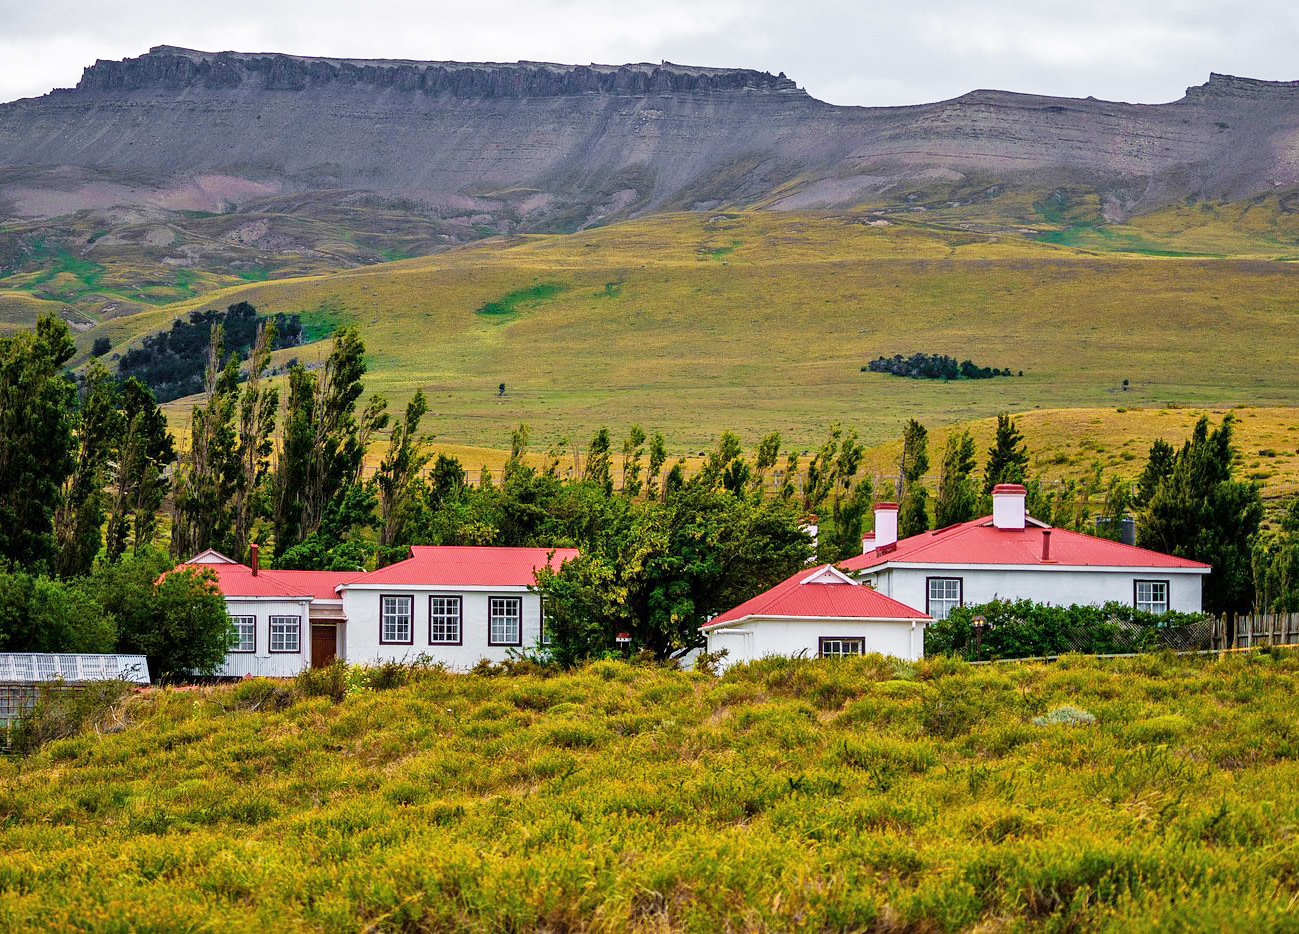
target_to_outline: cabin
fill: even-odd
[[[727,651],[724,666],[771,656],[799,656],[833,658],[878,653],[912,661],[923,656],[925,625],[931,621],[926,614],[884,595],[828,564],[800,571],[769,590],[716,617],[701,627],[709,652]]]
[[[875,532],[864,539],[862,554],[840,562],[840,567],[877,591],[939,621],[957,607],[1001,600],[1028,599],[1038,603],[1056,605],[1121,603],[1156,614],[1172,611],[1199,612],[1202,606],[1202,583],[1211,568],[1206,564],[1051,526],[1026,514],[1026,488],[1017,484],[1000,484],[992,490],[993,514],[959,524],[898,540],[897,504],[880,502],[875,508]]]
[[[201,567],[214,574],[238,638],[217,674],[226,677],[260,676],[289,677],[309,667],[324,667],[339,657],[355,664],[372,664],[425,657],[464,670],[483,660],[503,661],[511,651],[545,642],[541,599],[535,588],[535,572],[544,567],[557,568],[577,555],[577,549],[415,546],[406,560],[369,572],[290,571],[261,569],[256,545],[247,566],[209,549],[180,567]]]

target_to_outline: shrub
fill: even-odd
[[[124,681],[99,681],[73,687],[54,685],[42,686],[34,707],[20,718],[9,730],[9,745],[15,753],[30,754],[48,742],[75,736],[91,725],[101,722],[109,713],[130,691],[132,686]]]
[[[1048,714],[1034,718],[1032,722],[1037,726],[1051,726],[1056,725],[1073,726],[1088,725],[1094,723],[1096,719],[1094,715],[1087,711],[1073,706],[1065,705],[1051,710]]]

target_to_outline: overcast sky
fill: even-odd
[[[891,105],[946,99],[979,87],[1144,102],[1171,101],[1215,71],[1276,80],[1299,80],[1299,3],[1294,0],[879,0],[559,0],[365,0],[175,0],[166,3],[135,0],[0,0],[0,102],[75,85],[84,66],[96,60],[134,56],[162,43],[209,50],[272,51],[317,55],[455,60],[594,62],[660,61],[784,71],[817,98],[840,104]]]

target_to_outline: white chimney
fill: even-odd
[[[993,524],[997,529],[1024,529],[1026,525],[1026,488],[1019,484],[998,484],[992,489],[993,509]]]
[[[898,504],[889,502],[876,503],[874,510],[874,548],[879,549],[896,544],[898,537]]]
[[[873,532],[867,532],[862,539],[862,553],[865,554],[875,550],[875,537]]]

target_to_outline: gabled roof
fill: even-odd
[[[841,562],[841,568],[852,571],[868,570],[887,564],[972,565],[1106,567],[1207,572],[1211,566],[1202,563],[1059,528],[1053,529],[1029,516],[1025,529],[1005,529],[994,527],[991,515],[938,530],[907,537],[890,546],[874,549]],[[1043,532],[1050,532],[1050,558],[1043,560]]]
[[[535,570],[547,564],[557,570],[563,562],[576,557],[578,549],[506,548],[463,546],[414,546],[410,558],[373,572],[354,572],[283,570],[261,570],[255,575],[249,566],[232,562],[224,563],[188,562],[177,567],[175,571],[198,570],[213,573],[222,594],[227,597],[281,597],[286,599],[341,600],[338,589],[347,585],[369,585],[391,587],[527,587],[535,584]]]
[[[709,621],[702,629],[708,630],[729,623],[736,623],[752,617],[875,620],[930,620],[927,615],[880,593],[873,588],[854,581],[831,565],[823,565],[814,568],[802,570],[770,589]]]
[[[579,550],[571,548],[452,546],[412,546],[410,558],[366,574],[353,576],[347,583],[354,586],[475,587],[526,587],[535,585],[535,570],[547,565],[556,570],[566,561],[577,557]]]

